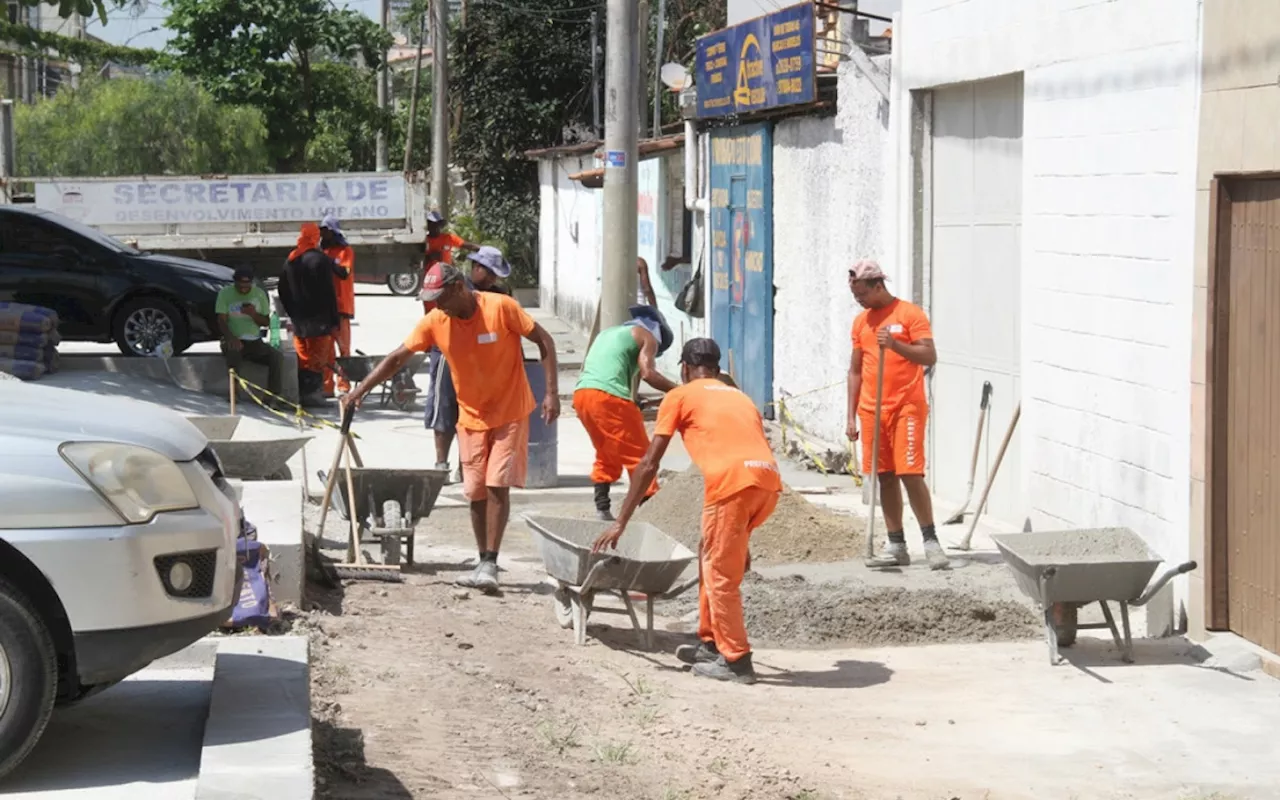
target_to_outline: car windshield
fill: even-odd
[[[67,217],[50,212],[45,212],[45,216],[52,222],[59,225],[84,238],[116,252],[139,256],[143,252],[128,245],[92,227],[71,219]]]

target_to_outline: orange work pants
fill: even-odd
[[[294,339],[294,345],[299,369],[317,373],[324,373],[332,362],[334,345],[332,335],[320,336]]]
[[[745,573],[750,535],[772,515],[778,501],[779,493],[771,489],[748,487],[717,503],[704,506],[702,520],[702,542],[700,550],[699,618],[699,639],[713,643],[727,662],[734,662],[751,652],[745,627],[740,587]]]
[[[339,325],[332,336],[333,342],[333,351],[331,363],[336,362],[337,356],[348,357],[351,353],[350,345],[351,341],[351,318],[346,316],[339,316]],[[339,393],[347,393],[351,388],[347,379],[330,368],[325,368],[324,373],[324,391],[326,395],[332,394],[336,385]]]
[[[635,403],[600,390],[590,388],[577,390],[574,394],[573,406],[596,451],[596,457],[591,474],[591,482],[611,484],[619,480],[625,468],[630,477],[648,449],[650,443],[642,413]],[[652,496],[658,489],[656,479],[646,491],[646,496]]]

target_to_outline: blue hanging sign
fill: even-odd
[[[816,98],[815,17],[813,2],[789,7],[698,38],[695,82],[697,93],[697,118],[720,117],[788,105],[812,102]]]

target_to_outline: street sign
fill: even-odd
[[[696,116],[700,118],[720,117],[788,105],[812,102],[816,95],[814,30],[815,31],[814,3],[801,3],[698,38],[695,83],[698,99]]]

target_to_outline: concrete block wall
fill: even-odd
[[[839,67],[838,106],[836,116],[793,118],[776,123],[773,135],[773,247],[775,295],[774,346],[774,398],[803,394],[788,402],[788,411],[809,432],[829,442],[844,442],[846,426],[845,378],[851,352],[851,325],[859,309],[847,287],[847,270],[859,257],[882,257],[881,223],[885,151],[888,144],[888,105],[849,61]],[[872,59],[888,72],[888,57]]]
[[[908,120],[909,91],[1024,72],[1022,341],[1023,411],[1020,429],[1024,484],[1036,529],[1119,524],[1132,527],[1169,561],[1188,557],[1189,472],[1195,155],[1199,96],[1200,3],[1195,0],[1042,0],[1012,4],[1002,0],[921,0],[907,4],[894,32],[896,59],[894,202],[891,247],[900,278],[910,278],[911,206]],[[1176,593],[1184,601],[1187,587],[1180,580]]]

